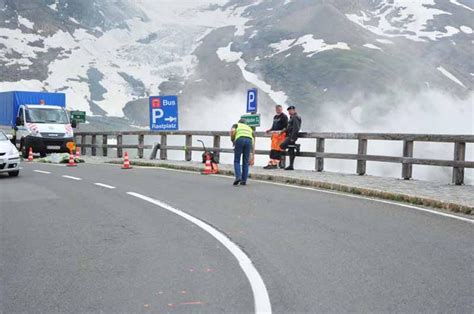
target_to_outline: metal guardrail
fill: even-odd
[[[413,165],[425,165],[447,167],[453,167],[452,183],[461,186],[464,182],[464,168],[474,168],[474,161],[465,161],[466,145],[474,143],[474,135],[415,134],[379,133],[300,133],[300,138],[316,139],[316,150],[312,152],[300,152],[299,156],[315,158],[315,170],[319,172],[324,171],[324,159],[333,159],[356,160],[357,164],[356,173],[360,175],[366,175],[366,161],[371,161],[402,164],[402,178],[408,180],[412,178]],[[102,155],[107,157],[109,148],[117,148],[116,154],[118,158],[122,157],[123,149],[137,149],[138,158],[144,158],[144,149],[153,149],[153,145],[145,145],[145,136],[160,136],[160,160],[166,160],[168,150],[185,151],[185,161],[191,161],[193,151],[203,152],[203,148],[193,146],[193,136],[213,137],[213,147],[209,147],[219,158],[220,153],[233,153],[233,149],[221,148],[221,137],[229,137],[229,133],[222,131],[188,131],[166,132],[140,131],[121,131],[117,132],[75,132],[75,140],[83,155],[87,155],[87,148],[90,148],[93,156],[97,156],[97,149],[102,149]],[[414,142],[454,143],[453,160],[413,158]],[[402,157],[394,156],[367,155],[368,140],[387,141],[403,141]],[[325,140],[358,140],[358,154],[336,153],[325,152]],[[185,146],[173,146],[167,145],[168,136],[185,136]],[[137,136],[138,144],[134,145],[124,145],[123,136]],[[271,137],[263,132],[256,132],[256,138]],[[269,155],[269,150],[256,150],[256,154],[263,155]],[[112,145],[108,144],[108,138],[115,138],[117,144]],[[101,145],[97,141],[98,135],[102,140]],[[87,138],[91,138],[88,144]]]

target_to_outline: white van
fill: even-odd
[[[48,153],[69,152],[67,145],[68,142],[73,142],[73,128],[76,123],[71,123],[67,112],[63,107],[47,105],[20,105],[16,120],[15,135],[15,139],[20,141],[20,150],[24,158],[27,158],[30,147],[34,152],[39,153],[43,158]]]

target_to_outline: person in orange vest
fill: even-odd
[[[276,169],[280,163],[282,165],[281,161],[283,155],[283,151],[280,146],[286,138],[286,132],[284,132],[288,125],[288,119],[287,115],[283,113],[283,109],[281,105],[277,105],[275,108],[276,114],[273,119],[273,123],[271,128],[265,131],[267,133],[271,133],[271,144],[270,159],[267,166],[264,167],[264,169]]]

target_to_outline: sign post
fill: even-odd
[[[150,111],[150,130],[155,131],[174,131],[179,129],[178,104],[178,100],[177,96],[152,96],[149,101]]]
[[[255,128],[260,126],[260,114],[257,114],[258,106],[258,90],[256,89],[251,89],[247,91],[247,102],[246,109],[247,115],[243,115],[241,118],[245,119],[247,125],[251,126],[254,131],[257,129]],[[250,165],[252,165],[253,167],[254,161],[254,155],[252,152],[251,156],[251,160]],[[255,146],[255,142],[254,140],[254,144]]]

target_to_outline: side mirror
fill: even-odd
[[[76,120],[72,120],[71,123],[72,128],[76,128],[77,127],[77,123]]]
[[[16,119],[16,125],[19,126],[23,125],[23,120],[22,118],[18,116]]]

